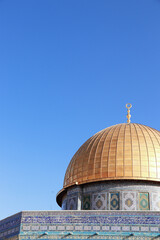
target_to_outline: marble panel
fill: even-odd
[[[152,206],[152,210],[156,211],[160,211],[160,193],[152,193],[151,198]]]
[[[122,192],[122,210],[135,210],[137,209],[136,204],[136,192]]]
[[[95,210],[106,210],[107,208],[107,202],[106,193],[101,193],[99,194],[93,194],[92,197],[92,209]]]

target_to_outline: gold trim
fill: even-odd
[[[130,108],[133,106],[129,103],[127,103],[126,106],[127,110],[128,108],[127,113],[128,113],[127,116],[127,120],[128,118],[127,123],[129,123],[131,122],[130,118],[131,118],[130,112]]]

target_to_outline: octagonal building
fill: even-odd
[[[97,133],[90,138],[80,147],[71,160],[66,171],[62,190],[57,194],[57,203],[64,211],[58,210],[22,211],[0,221],[0,240],[24,240],[47,239],[54,240],[61,239],[76,240],[80,239],[122,240],[126,239],[135,240],[151,240],[160,238],[160,131],[144,125],[135,123],[130,123],[130,110],[131,104],[125,106],[128,108],[127,123],[118,124],[107,128]]]

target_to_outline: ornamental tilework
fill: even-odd
[[[122,210],[136,210],[136,193],[134,192],[122,192]]]
[[[150,227],[151,232],[158,232],[159,231],[158,227]]]
[[[130,226],[124,226],[122,227],[122,231],[125,231],[123,232],[128,231],[126,232],[130,231]]]
[[[110,229],[110,227],[108,226],[102,226],[102,231],[109,231]]]
[[[46,231],[47,230],[47,226],[40,226],[40,230],[42,231]]]
[[[56,226],[49,226],[49,231],[55,231],[56,230]]]
[[[121,231],[121,226],[111,226],[111,231]]]
[[[139,193],[139,210],[149,210],[149,194],[147,193]]]
[[[36,226],[32,226],[32,230],[34,231],[38,231],[39,230],[39,226],[37,224]]]
[[[100,231],[100,226],[93,226],[93,230],[96,231]]]
[[[60,231],[64,231],[65,230],[65,226],[59,225],[61,226],[57,226],[57,230]]]
[[[110,210],[119,210],[119,193],[117,192],[113,193],[110,193]]]
[[[20,238],[24,240],[32,239],[38,239],[44,233],[47,235],[42,238],[45,239],[104,239],[102,240],[111,239],[124,240],[128,235],[134,234],[134,236],[129,238],[139,240],[153,239],[157,237],[160,231],[160,212],[144,211],[102,211],[97,210],[93,211],[26,211],[22,212],[21,219],[18,226],[14,230],[11,224],[14,220],[15,216],[10,217],[1,221],[0,222],[0,240],[5,239],[11,239],[8,237],[16,236],[18,228],[20,230],[19,234]],[[66,235],[72,232],[72,236]],[[97,235],[95,237],[94,235],[96,231]],[[18,239],[18,235],[16,239],[14,240]]]
[[[91,206],[90,195],[86,195],[84,196],[83,197],[83,210],[90,210],[91,208]]]
[[[91,231],[91,226],[84,226],[84,231]]]
[[[80,231],[84,230],[83,229],[83,226],[75,226],[75,230]]]
[[[133,226],[132,225],[131,230],[136,232],[137,230],[139,233],[139,226]]]
[[[74,230],[74,226],[70,225],[71,226],[66,226],[66,230],[69,231],[73,231]]]
[[[152,205],[152,210],[159,211],[160,209],[160,193],[152,193],[151,197]]]
[[[141,231],[145,232],[149,231],[149,227],[142,226],[141,229]]]
[[[29,231],[30,230],[30,226],[23,226],[23,231]]]
[[[110,193],[119,192],[119,206],[120,210],[130,210],[134,211],[139,210],[139,194],[137,193],[143,193],[141,192],[148,193],[149,195],[149,209],[155,211],[160,211],[160,207],[158,207],[160,204],[160,200],[158,200],[158,194],[160,194],[160,188],[158,184],[156,183],[155,182],[153,186],[152,183],[146,182],[129,181],[125,182],[124,181],[120,182],[116,182],[104,183],[96,183],[89,185],[78,187],[77,185],[77,189],[72,189],[67,191],[66,198],[65,196],[62,200],[62,207],[63,211],[69,209],[65,206],[67,205],[65,201],[69,198],[75,196],[79,199],[77,202],[78,209],[83,209],[83,196],[90,195],[91,199],[91,204],[90,202],[91,207],[90,210],[108,210],[110,209]],[[100,202],[99,200],[96,207],[95,202],[96,204],[97,200],[93,198],[99,194],[106,194],[106,208],[104,209],[102,206],[102,196]],[[126,193],[130,193],[128,194],[126,196]],[[124,198],[125,196],[125,200],[124,202]],[[134,200],[135,198],[136,196],[136,200]]]
[[[95,210],[103,210],[107,209],[107,204],[106,193],[102,193],[100,194],[93,194],[92,197],[92,209]]]
[[[76,210],[77,208],[77,197],[70,197],[69,199],[68,197],[67,205],[67,209],[70,210]]]

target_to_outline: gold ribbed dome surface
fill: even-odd
[[[77,184],[82,184],[86,183],[99,181],[124,179],[143,180],[160,181],[160,133],[159,131],[144,125],[132,123],[125,123],[112,126],[101,131],[96,134],[87,140],[79,149],[75,154],[71,160],[66,172],[64,180],[64,188]]]

